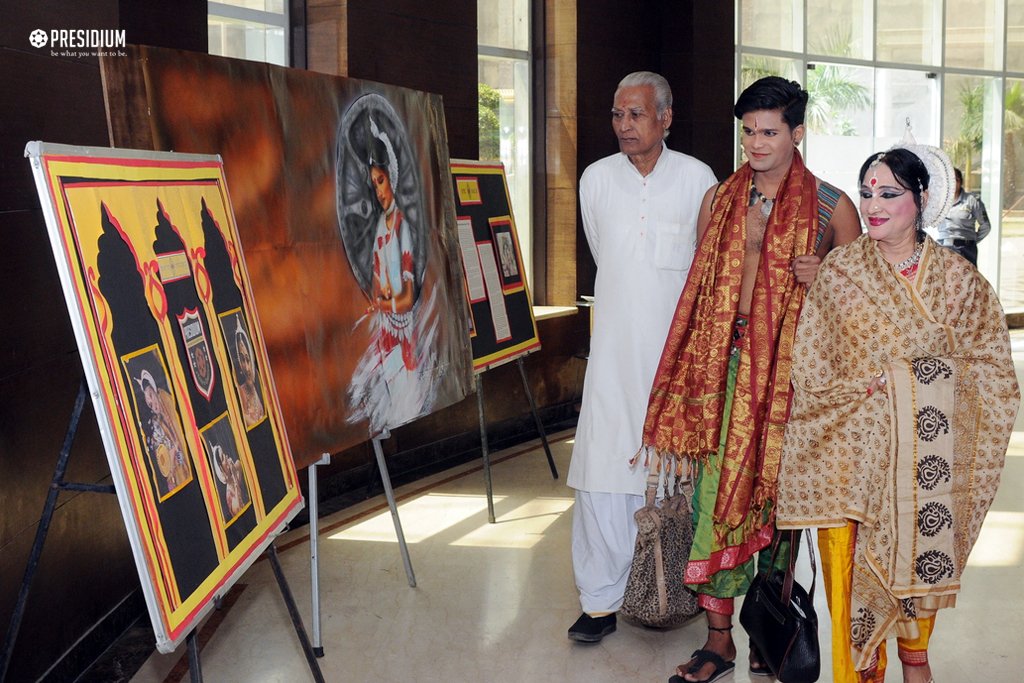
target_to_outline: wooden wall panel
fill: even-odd
[[[704,2],[666,3],[663,7],[661,25],[662,63],[663,73],[672,85],[674,97],[674,119],[668,144],[672,148],[692,155],[708,164],[721,180],[733,171],[733,149],[736,138],[736,125],[733,115],[735,58],[732,37],[734,21],[734,4],[730,2]]]
[[[673,90],[673,123],[667,143],[670,148],[692,155],[710,165],[721,178],[731,170],[734,128],[732,124],[733,78],[733,48],[732,37],[733,3],[710,0],[692,0],[685,2],[642,0],[625,16],[616,10],[617,5],[609,0],[588,0],[585,10],[579,12],[578,41],[578,81],[580,85],[578,127],[578,170],[580,175],[590,163],[619,149],[612,131],[609,112],[618,80],[632,71],[652,70],[665,76]],[[577,235],[577,282],[580,294],[592,294],[596,270],[580,224]]]
[[[546,296],[544,303],[551,305],[572,305],[577,299],[577,209],[576,190],[579,173],[577,154],[578,99],[577,40],[577,3],[572,0],[545,0],[544,65],[545,82],[544,97],[545,175],[547,180],[545,189],[546,217],[544,289]]]
[[[628,73],[639,70],[659,71],[658,47],[660,42],[657,26],[657,0],[639,0],[626,14],[617,10],[622,6],[611,0],[587,0],[585,7],[578,13],[577,50],[578,113],[577,122],[578,158],[577,179],[590,163],[619,150],[612,130],[610,112],[617,83]],[[576,259],[577,265],[577,289],[579,294],[593,295],[596,268],[579,221],[577,229]]]
[[[429,3],[418,0],[389,0],[378,2],[347,2],[347,59],[349,76],[397,85],[443,95],[450,157],[476,159],[478,155],[476,0],[452,0],[441,3]]]
[[[312,71],[341,76],[348,76],[348,0],[309,0],[306,9],[307,24],[306,29],[306,44],[307,68]]]

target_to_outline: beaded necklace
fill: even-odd
[[[909,278],[916,272],[923,250],[923,242],[918,242],[914,252],[910,257],[894,266],[903,276]]]

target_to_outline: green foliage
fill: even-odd
[[[825,65],[808,72],[807,87],[810,95],[805,120],[807,127],[819,133],[833,135],[854,136],[858,134],[847,113],[868,109],[871,105],[871,98],[866,87],[847,78],[841,67]]]
[[[963,171],[967,190],[977,190],[970,186],[975,160],[981,156],[984,138],[985,118],[985,87],[983,83],[963,84],[958,94],[961,110],[958,135],[947,143],[947,150],[954,164]],[[1015,83],[1006,90],[1004,98],[1004,141],[994,143],[1002,147],[1004,179],[1004,206],[1012,207],[1024,200],[1024,187],[1021,182],[1021,172],[1018,168],[1017,156],[1024,143],[1024,88],[1021,83]]]
[[[1016,82],[1006,90],[1004,105],[1004,125],[1005,143],[1003,148],[1004,166],[1004,188],[1003,195],[1004,207],[1009,210],[1024,210],[1024,158],[1024,120],[1024,84]]]
[[[479,137],[479,159],[484,160],[498,160],[500,156],[500,133],[499,110],[502,98],[500,92],[488,85],[481,83],[478,86],[478,115]]]
[[[872,105],[869,91],[866,87],[850,80],[842,67],[831,65],[819,65],[815,68],[807,71],[805,86],[810,96],[805,116],[805,125],[813,132],[830,135],[856,136],[858,133],[850,118],[849,113],[866,109]],[[781,62],[767,57],[746,57],[741,72],[741,81],[745,87],[762,77],[773,75],[790,77],[781,72]],[[829,54],[843,56],[851,51],[849,30],[845,34],[838,30],[829,33],[822,38],[823,43],[828,45]]]

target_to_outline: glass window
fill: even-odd
[[[949,66],[984,69],[998,69],[1002,67],[1002,34],[996,34],[1002,12],[1003,0],[947,0],[946,12],[945,64]]]
[[[807,54],[864,59],[870,59],[872,55],[873,40],[872,19],[873,2],[869,0],[807,0]]]
[[[940,145],[939,126],[940,117],[939,98],[939,82],[935,74],[929,72],[876,68],[875,73],[875,94],[874,109],[876,143],[882,147],[888,147],[904,139],[909,124],[914,138],[918,143]]]
[[[288,16],[283,0],[229,0],[222,2],[208,2],[208,49],[210,54],[266,62],[284,66],[288,66],[287,37]]]
[[[481,160],[500,160],[505,168],[513,214],[519,239],[523,262],[528,280],[532,277],[531,130],[529,15],[530,0],[478,0],[479,83],[478,88],[479,147]]]
[[[973,191],[981,190],[981,157],[984,126],[985,82],[992,79],[969,75],[948,74],[945,79],[943,102],[944,121],[943,126],[943,147],[949,155],[955,167],[960,168],[964,175],[964,188]]]
[[[518,0],[478,0],[478,45],[525,51],[530,50],[529,31],[530,24],[529,9],[529,2]]]
[[[1009,71],[1024,72],[1024,0],[1008,0],[1007,4],[1006,27],[1007,44],[1006,51],[1006,69]]]
[[[902,0],[894,2],[881,2],[877,3],[876,28],[876,60],[908,64],[936,65],[940,63],[941,41],[942,3],[931,0]]]
[[[739,23],[740,43],[746,46],[791,51],[803,51],[803,31],[802,0],[739,0]]]
[[[780,76],[792,80],[796,80],[803,83],[804,72],[802,68],[802,62],[797,60],[771,57],[753,54],[744,54],[741,61],[740,86],[740,91],[760,78],[767,76]]]
[[[281,27],[234,20],[209,17],[208,25],[209,39],[208,48],[210,54],[265,62],[286,66],[288,61],[285,52],[285,30]]]
[[[805,139],[806,161],[815,174],[855,196],[857,173],[861,161],[876,149],[872,105],[874,94],[873,70],[869,68],[825,63],[817,63],[808,68],[806,82],[809,98],[805,119],[806,135]]]
[[[1007,79],[1004,98],[1004,128],[1001,153],[1003,164],[1002,195],[999,214],[1001,227],[1000,295],[1004,308],[1024,308],[1024,79]],[[991,192],[982,194],[983,199],[989,199],[988,206],[993,205]],[[989,214],[995,225],[994,212],[990,209]],[[980,246],[985,247],[985,241]]]
[[[285,0],[220,0],[217,2],[211,2],[207,4],[212,6],[221,5],[226,5],[258,11],[267,12],[275,14],[285,14]]]
[[[990,211],[991,235],[979,244],[979,270],[998,287],[1005,308],[1024,310],[1024,41],[1024,0],[779,0],[778,7],[767,0],[736,0],[738,89],[771,72],[803,81],[810,93],[803,150],[809,167],[818,175],[856,196],[856,173],[864,158],[903,139],[908,121],[917,142],[942,145],[963,173],[966,191],[977,193]],[[798,21],[801,7],[806,8],[806,27],[790,30],[787,22]],[[792,69],[806,62],[809,71],[797,77]],[[793,38],[802,32],[806,37],[804,48]]]
[[[832,136],[872,136],[871,108],[873,95],[872,91],[871,72],[870,68],[828,63],[814,63],[808,65],[805,84],[809,97],[805,120],[808,128],[822,134]]]

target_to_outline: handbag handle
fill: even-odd
[[[647,485],[645,495],[645,504],[648,506],[653,506],[654,504],[660,480],[660,475],[652,467],[648,474],[647,481]]]
[[[645,504],[653,507],[657,496],[657,492],[664,476],[664,493],[666,500],[676,493],[684,493],[686,485],[689,484],[688,498],[692,498],[695,491],[692,474],[688,477],[676,474],[677,463],[675,457],[665,456],[657,456],[648,471],[647,484],[645,494]]]
[[[796,545],[798,530],[790,529],[788,533],[790,538],[790,549],[787,568],[785,574],[781,597],[785,605],[790,603],[795,572],[795,565],[798,552]],[[817,568],[813,548],[810,544],[813,542],[809,528],[805,528],[806,541],[808,545],[812,572],[812,582],[809,593],[809,597],[813,603],[816,582]],[[774,567],[777,554],[781,539],[781,534],[776,532],[772,545],[772,552],[769,567]]]

